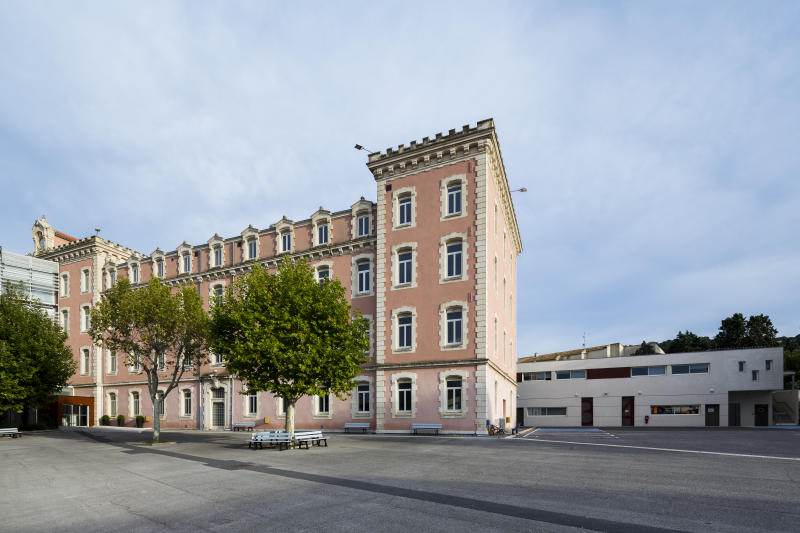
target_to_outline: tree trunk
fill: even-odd
[[[153,417],[153,436],[152,441],[156,443],[159,442],[160,436],[160,421],[159,412],[160,402],[163,401],[163,398],[159,398],[157,394],[153,399],[154,416]]]
[[[295,429],[295,422],[294,418],[295,410],[295,403],[293,402],[289,403],[287,400],[286,412],[285,431],[289,433],[293,434]]]

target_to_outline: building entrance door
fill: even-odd
[[[583,426],[593,426],[593,398],[589,397],[584,397],[581,401],[581,413],[582,411],[581,424]]]
[[[755,426],[769,426],[769,408],[768,404],[755,404]]]
[[[520,407],[518,407],[516,411],[517,411],[517,422],[518,426],[522,427],[525,425],[524,422],[524,408]]]
[[[728,407],[729,417],[729,421],[728,425],[732,427],[737,427],[741,425],[740,412],[740,403],[729,403],[729,409]]]
[[[634,397],[630,396],[626,397],[622,397],[622,426],[630,427],[634,426]]]
[[[221,428],[225,426],[225,405],[224,401],[214,401],[212,405],[212,425],[218,428]]]
[[[715,426],[719,426],[719,404],[706,404],[705,409],[705,425],[709,427]]]
[[[89,406],[85,405],[80,405],[62,404],[62,426],[69,426],[88,427],[89,423]]]

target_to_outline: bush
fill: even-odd
[[[118,414],[117,417],[116,416],[118,426],[123,426],[125,421],[125,416],[122,414]]]
[[[101,418],[101,424],[105,426],[111,425],[110,424],[110,416],[108,415],[103,415]]]

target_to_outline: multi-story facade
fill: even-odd
[[[370,155],[367,164],[377,184],[377,203],[361,198],[348,209],[334,212],[321,208],[307,219],[296,221],[284,217],[263,230],[249,225],[238,236],[222,237],[217,234],[201,245],[183,243],[174,250],[144,255],[94,236],[78,240],[58,233],[42,218],[33,227],[35,255],[60,263],[64,323],[80,367],[72,382],[77,395],[94,397],[95,413],[132,416],[153,413],[143,373],[119,356],[93,345],[86,332],[89,310],[119,275],[141,285],[156,275],[172,286],[193,284],[207,303],[257,263],[274,270],[283,258],[306,259],[320,278],[337,277],[345,287],[351,305],[370,321],[370,357],[350,398],[308,397],[297,402],[296,426],[341,429],[347,421],[368,422],[378,432],[408,432],[413,423],[441,423],[444,432],[484,433],[488,424],[514,423],[516,394],[516,259],[523,249],[493,121],[488,121]],[[163,404],[162,427],[223,428],[244,420],[267,428],[283,425],[284,405],[267,393],[244,393],[246,387],[226,371],[223,360],[209,353],[209,363],[187,376]]]

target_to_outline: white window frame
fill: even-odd
[[[441,221],[462,218],[467,215],[467,178],[466,174],[460,174],[447,177],[440,181],[441,209]],[[449,211],[449,189],[460,185],[460,199],[461,207],[460,211],[451,213]]]
[[[246,390],[243,396],[243,406],[242,410],[244,418],[257,418],[259,413],[260,405],[258,395],[258,391],[252,391]],[[255,410],[250,409],[253,407],[252,402],[254,397],[255,401]]]
[[[416,196],[414,187],[404,187],[393,192],[393,209],[394,213],[393,218],[393,229],[401,229],[412,228],[416,226]],[[410,222],[401,224],[400,221],[400,200],[407,197],[410,197]]]
[[[415,307],[406,306],[392,310],[392,353],[415,353],[417,348],[417,313]],[[411,318],[411,346],[400,348],[399,343],[400,338],[399,331],[399,325],[398,320],[400,316],[410,314]]]
[[[165,276],[165,262],[163,257],[162,257],[155,260],[156,270],[156,276],[163,279]]]
[[[444,351],[449,350],[457,350],[464,349],[468,346],[469,323],[468,319],[469,309],[467,302],[460,300],[452,300],[440,304],[439,309],[440,334],[439,343],[440,349]],[[447,326],[448,326],[447,315],[448,310],[452,310],[460,307],[462,314],[461,320],[462,336],[461,343],[457,344],[453,343],[448,343]]]
[[[118,414],[119,398],[118,394],[116,390],[107,391],[107,413],[110,418],[116,418]]]
[[[331,419],[333,416],[333,403],[331,400],[331,394],[325,395],[315,395],[312,397],[313,407],[313,419]],[[327,411],[323,411],[321,408],[323,403],[327,403]],[[327,402],[323,399],[327,397]]]
[[[118,358],[116,353],[109,349],[106,349],[107,361],[107,375],[116,375],[118,371]]]
[[[142,372],[142,368],[139,356],[138,355],[134,355],[132,356],[133,360],[133,364],[130,367],[130,373],[139,374]]]
[[[439,408],[440,416],[444,418],[465,418],[468,414],[468,410],[467,406],[469,398],[468,392],[469,388],[469,379],[470,373],[466,370],[446,370],[438,373],[439,381],[439,398],[440,406]],[[452,410],[448,409],[448,389],[447,380],[453,378],[461,378],[461,404],[460,409]]]
[[[192,256],[191,252],[187,252],[181,255],[181,262],[182,274],[188,274],[192,273]]]
[[[80,307],[80,332],[85,333],[89,331],[90,325],[90,310],[91,308],[89,304],[85,304]]]
[[[293,240],[291,231],[284,231],[280,233],[280,239],[281,253],[291,253],[292,249]],[[287,238],[288,240],[288,247],[287,244]]]
[[[80,293],[83,294],[90,292],[91,288],[91,271],[89,267],[85,267],[81,269],[80,286]]]
[[[359,213],[356,218],[356,222],[357,226],[356,231],[356,238],[363,237],[371,235],[372,231],[371,217],[369,213]],[[366,231],[362,231],[364,228]],[[363,226],[367,227],[365,228]]]
[[[399,372],[391,374],[391,390],[392,418],[416,418],[417,412],[417,374],[410,372]],[[408,380],[411,384],[411,409],[408,411],[399,411],[399,390],[398,386],[399,382]]]
[[[130,267],[131,275],[131,282],[135,284],[139,284],[141,277],[141,273],[140,266],[138,262],[134,263],[131,263]]]
[[[213,267],[222,267],[224,264],[224,249],[223,245],[213,246],[212,250],[214,262]]]
[[[351,238],[356,239],[372,235],[374,230],[372,218],[373,203],[362,198],[351,206],[350,222]],[[368,232],[365,234],[360,234],[359,219],[363,216],[367,216],[367,226]]]
[[[133,389],[128,392],[129,400],[129,415],[132,419],[142,414],[142,394],[140,389]]]
[[[193,409],[193,389],[188,387],[180,388],[180,417],[184,418],[188,418],[192,417]],[[187,404],[187,392],[189,396]],[[187,409],[187,405],[190,408]]]
[[[375,275],[374,256],[371,252],[354,256],[351,259],[351,294],[353,298],[359,297],[372,296],[375,294],[375,286],[376,282]],[[369,278],[370,284],[369,291],[359,292],[359,274],[358,265],[363,262],[368,262],[369,266]]]
[[[224,297],[225,291],[227,285],[224,280],[221,280],[210,283],[208,287],[208,296],[209,304],[215,303],[218,297]],[[218,290],[222,291],[221,295],[218,294]]]
[[[418,265],[417,242],[403,242],[391,247],[392,273],[392,281],[391,290],[396,290],[414,288],[418,287],[417,279]],[[399,255],[407,251],[410,251],[412,255],[411,260],[411,278],[410,282],[401,284],[399,274],[400,274]]]
[[[254,238],[246,240],[247,256],[247,260],[254,260],[258,259],[258,239]]]
[[[283,419],[286,415],[286,400],[282,397],[276,396],[275,398],[276,418]]]
[[[158,413],[159,419],[163,420],[167,418],[167,411],[165,397],[163,389],[158,389],[156,395],[157,398],[160,398],[159,407],[159,411]]]
[[[371,359],[374,352],[374,319],[373,315],[369,314],[362,314],[362,318],[368,322],[369,347],[368,351],[368,355]]]
[[[316,281],[321,281],[320,274],[321,270],[327,269],[328,273],[328,278],[329,280],[333,279],[333,261],[321,261],[313,265],[315,277]]]
[[[440,278],[439,283],[441,284],[465,281],[469,279],[468,270],[467,266],[470,252],[466,233],[462,232],[454,232],[443,236],[439,240],[439,270]],[[460,241],[462,247],[461,254],[461,276],[456,276],[448,277],[448,257],[447,246]]]
[[[356,384],[351,395],[351,418],[355,419],[360,418],[371,418],[374,412],[375,406],[374,379],[370,376],[359,375],[355,378]],[[365,411],[359,410],[360,402],[360,397],[359,386],[362,386],[365,385],[369,388],[367,392],[369,404],[369,410]]]

